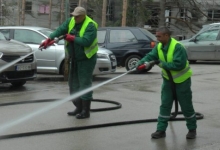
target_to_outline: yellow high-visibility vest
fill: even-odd
[[[181,83],[188,79],[188,78],[192,76],[192,71],[190,67],[189,68],[189,64],[188,60],[187,60],[185,68],[179,71],[170,70],[171,74],[173,78],[174,83]],[[165,62],[173,62],[173,56],[175,49],[176,44],[179,43],[178,41],[173,38],[171,38],[171,40],[168,51],[167,56],[167,61],[166,60],[163,53],[162,47],[162,43],[159,43],[157,48],[159,57],[160,60]],[[167,79],[169,80],[169,78],[166,71],[162,67],[162,76]]]
[[[86,58],[91,58],[98,50],[98,42],[97,37],[96,37],[93,42],[89,47],[84,47],[84,51],[86,56],[88,57]],[[87,27],[90,22],[93,22],[96,28],[98,28],[98,24],[90,18],[91,17],[86,16],[85,20],[80,30],[79,36],[82,37],[83,37],[84,34]],[[68,29],[68,32],[69,34],[74,27],[75,25],[75,21],[73,16],[71,20],[72,21],[70,21]],[[65,43],[68,44],[68,43],[69,42]]]

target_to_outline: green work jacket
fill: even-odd
[[[83,27],[84,23],[87,20],[85,19],[82,23],[78,24],[75,24],[71,31],[69,31],[69,26],[73,17],[70,17],[59,26],[54,32],[50,34],[49,38],[54,39],[55,37],[59,37],[61,36],[69,33],[75,35],[75,37],[74,42],[70,42],[71,44],[66,45],[66,49],[68,52],[66,54],[73,58],[74,61],[79,61],[83,60],[88,59],[88,58],[85,52],[85,47],[90,47],[94,42],[94,41],[97,37],[97,29],[96,25],[92,22],[86,23],[87,24],[86,28],[85,26]],[[83,28],[84,32],[83,36],[81,35],[80,34],[80,30]],[[82,34],[82,31],[81,32]],[[93,52],[94,54],[94,51]]]
[[[171,37],[169,41],[166,45],[162,45],[160,49],[161,49],[164,56],[165,61],[161,60],[160,59],[159,57],[158,46],[160,46],[160,43],[157,44],[152,50],[152,51],[145,55],[138,63],[139,64],[143,64],[145,62],[149,62],[155,60],[160,60],[161,62],[161,63],[160,67],[169,71],[179,71],[183,70],[186,66],[187,62],[188,63],[186,50],[185,49],[183,45],[179,43],[176,43],[174,47],[175,51],[174,49],[172,57],[172,63],[171,61],[167,61],[167,57],[169,50],[170,45],[171,43],[171,39],[172,39]],[[192,71],[190,68],[190,70],[192,76]]]
[[[189,62],[187,61],[186,60],[185,68],[184,68],[181,70],[176,71],[174,70],[168,70],[170,71],[174,82],[177,83],[181,83],[188,79],[192,75],[192,71],[189,66]],[[172,38],[171,37],[171,41],[168,49],[167,56],[166,60],[165,57],[163,53],[162,44],[163,43],[159,43],[157,47],[158,51],[159,59],[160,60],[164,62],[172,63],[173,61],[173,56],[175,49],[176,44],[179,43],[179,42]],[[169,80],[169,78],[165,69],[163,67],[162,70],[162,76],[167,79]]]

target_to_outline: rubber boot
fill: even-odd
[[[91,117],[90,116],[90,110],[91,100],[82,100],[82,109],[81,113],[77,114],[76,117],[78,119],[83,119]]]
[[[82,111],[82,100],[79,98],[76,99],[72,101],[75,106],[76,106],[75,110],[67,113],[68,115],[73,116],[77,115],[78,114]]]
[[[157,131],[151,134],[151,136],[152,138],[157,139],[161,138],[166,137],[166,132],[164,131]]]
[[[189,131],[186,136],[187,139],[195,139],[196,137],[196,130],[189,130]]]

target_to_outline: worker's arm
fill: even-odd
[[[75,37],[74,41],[76,45],[77,44],[80,45],[84,47],[88,47],[92,44],[94,40],[97,36],[97,30],[94,24],[95,23],[90,22],[86,29],[85,33],[84,33],[83,37]]]
[[[66,35],[68,33],[69,23],[72,18],[71,16],[70,18],[69,18],[60,25],[54,32],[50,34],[49,38],[52,39],[56,38],[54,37],[59,37],[63,35]]]

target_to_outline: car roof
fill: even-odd
[[[37,30],[48,29],[50,29],[45,27],[31,26],[0,26],[1,29],[8,29],[6,28],[15,29],[28,29]]]
[[[99,29],[139,29],[141,27],[99,27]]]

